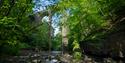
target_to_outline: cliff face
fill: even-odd
[[[105,49],[110,49],[112,51],[124,51],[125,47],[124,49],[125,43],[125,24],[124,26],[125,22],[124,20],[120,22],[115,25],[113,29],[114,31],[110,33],[105,37],[104,46]]]
[[[80,42],[80,46],[82,50],[83,52],[84,50],[83,54],[85,54],[91,56],[103,58],[109,58],[107,57],[118,59],[118,58],[123,59],[125,58],[125,25],[123,24],[125,24],[124,20],[120,22],[119,22],[113,27],[113,31],[107,34],[104,39],[96,43],[92,42],[92,39],[91,41],[87,40],[89,41],[84,41]]]
[[[103,50],[101,50],[107,53],[111,55],[109,56],[120,56],[120,53],[121,51],[123,56],[125,51],[125,50],[124,46],[125,48],[125,31],[118,31],[120,32],[116,32],[108,36],[103,43]]]

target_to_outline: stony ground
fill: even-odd
[[[72,56],[68,54],[64,54],[62,55],[61,51],[51,51],[51,56],[49,56],[49,52],[45,51],[36,51],[28,50],[24,50],[20,52],[19,56],[7,56],[6,58],[2,58],[4,59],[0,61],[0,63],[103,63],[102,62],[104,63],[118,63],[116,62],[111,62],[111,60],[107,59],[106,58],[106,62],[103,62],[104,61],[100,62],[97,62],[92,59],[93,58],[86,57],[82,60],[76,61],[75,58],[74,60]]]
[[[57,63],[62,62],[58,59],[61,55],[61,51],[53,51],[51,52],[51,56],[49,56],[49,52],[45,51],[38,51],[40,52],[36,51],[38,52],[34,51],[26,50],[24,52],[24,50],[20,52],[19,56],[9,56],[5,58],[3,58],[3,61],[2,59],[0,63],[2,62],[3,63],[55,63],[55,62]],[[50,58],[49,59],[49,57],[50,57]]]

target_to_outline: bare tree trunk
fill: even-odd
[[[66,23],[67,21],[67,16],[68,18],[67,13],[64,13],[64,15],[61,22],[62,22],[62,28],[61,26],[62,30],[61,29],[62,33],[62,50],[64,54],[68,52],[68,47],[67,49],[68,43],[68,35],[67,37],[68,33],[68,27]]]
[[[52,32],[51,34],[52,25],[51,27],[52,23],[52,14],[50,9],[48,10],[49,16],[49,40],[48,38],[49,42],[48,40],[49,44],[49,60],[51,56],[51,50],[52,42],[51,44],[52,40],[51,42],[51,36]]]
[[[119,57],[122,58],[124,57],[122,51],[122,45],[123,44],[119,43]],[[120,59],[119,63],[123,63],[122,59],[121,61]]]
[[[69,30],[67,22],[68,16],[68,14],[65,10],[61,19],[62,26],[61,27],[62,41],[62,52],[63,50],[62,59],[61,60],[66,63],[71,63],[71,60],[70,59],[72,58],[69,53],[68,50],[68,34]]]

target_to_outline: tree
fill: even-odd
[[[0,27],[1,25],[0,30],[1,28],[0,33],[0,42],[1,40],[0,45],[1,48],[0,49],[1,53],[5,51],[7,51],[7,49],[5,50],[4,48],[10,48],[10,50],[13,50],[14,53],[14,51],[13,49],[15,48],[15,52],[17,48],[17,51],[19,47],[18,46],[19,43],[24,42],[25,42],[24,37],[26,38],[27,36],[27,31],[28,29],[26,28],[30,27],[29,21],[27,20],[29,20],[28,15],[31,14],[32,14],[32,9],[33,5],[32,0],[27,0],[29,1],[25,0],[19,0],[21,1],[11,0],[12,1],[8,0],[1,0],[2,4],[1,2],[0,9]],[[5,52],[8,53],[10,52]]]
[[[84,46],[80,43],[80,45],[79,42],[85,42],[89,42],[89,44],[93,44],[96,49],[94,52],[98,49],[102,50],[100,49],[104,46],[105,46],[103,42],[104,42],[104,38],[109,37],[107,36],[117,30],[120,30],[122,27],[120,24],[121,22],[125,20],[123,19],[124,15],[123,15],[124,13],[123,8],[125,5],[124,6],[124,1],[122,0],[115,0],[117,1],[111,0],[96,0],[98,1],[92,0],[81,0],[77,1],[73,0],[71,1],[61,0],[59,3],[59,7],[61,11],[60,12],[63,16],[64,12],[63,11],[69,10],[66,12],[69,12],[69,16],[65,18],[69,18],[65,21],[69,24],[66,25],[68,26],[70,31],[69,32],[69,37],[70,39],[68,40],[73,41],[69,43],[71,44],[72,43],[78,43],[79,45]],[[85,48],[82,49],[86,50]],[[120,44],[118,47],[119,48]],[[80,48],[75,48],[78,49]],[[73,47],[75,47],[74,45]],[[119,27],[120,26],[120,29]],[[124,28],[124,25],[123,27]]]

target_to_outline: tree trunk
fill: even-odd
[[[51,32],[52,26],[51,27],[52,23],[52,14],[50,9],[48,10],[49,18],[49,40],[48,38],[49,46],[49,59],[51,56],[51,48],[52,44],[51,41],[52,43],[51,38],[52,30]]]
[[[68,28],[67,23],[66,24],[67,20],[68,14],[65,12],[61,20],[62,24],[62,28],[61,26],[62,30],[61,28],[62,34],[62,48],[63,54],[67,53],[68,51],[68,46],[67,48],[68,44],[68,30],[69,32]]]

